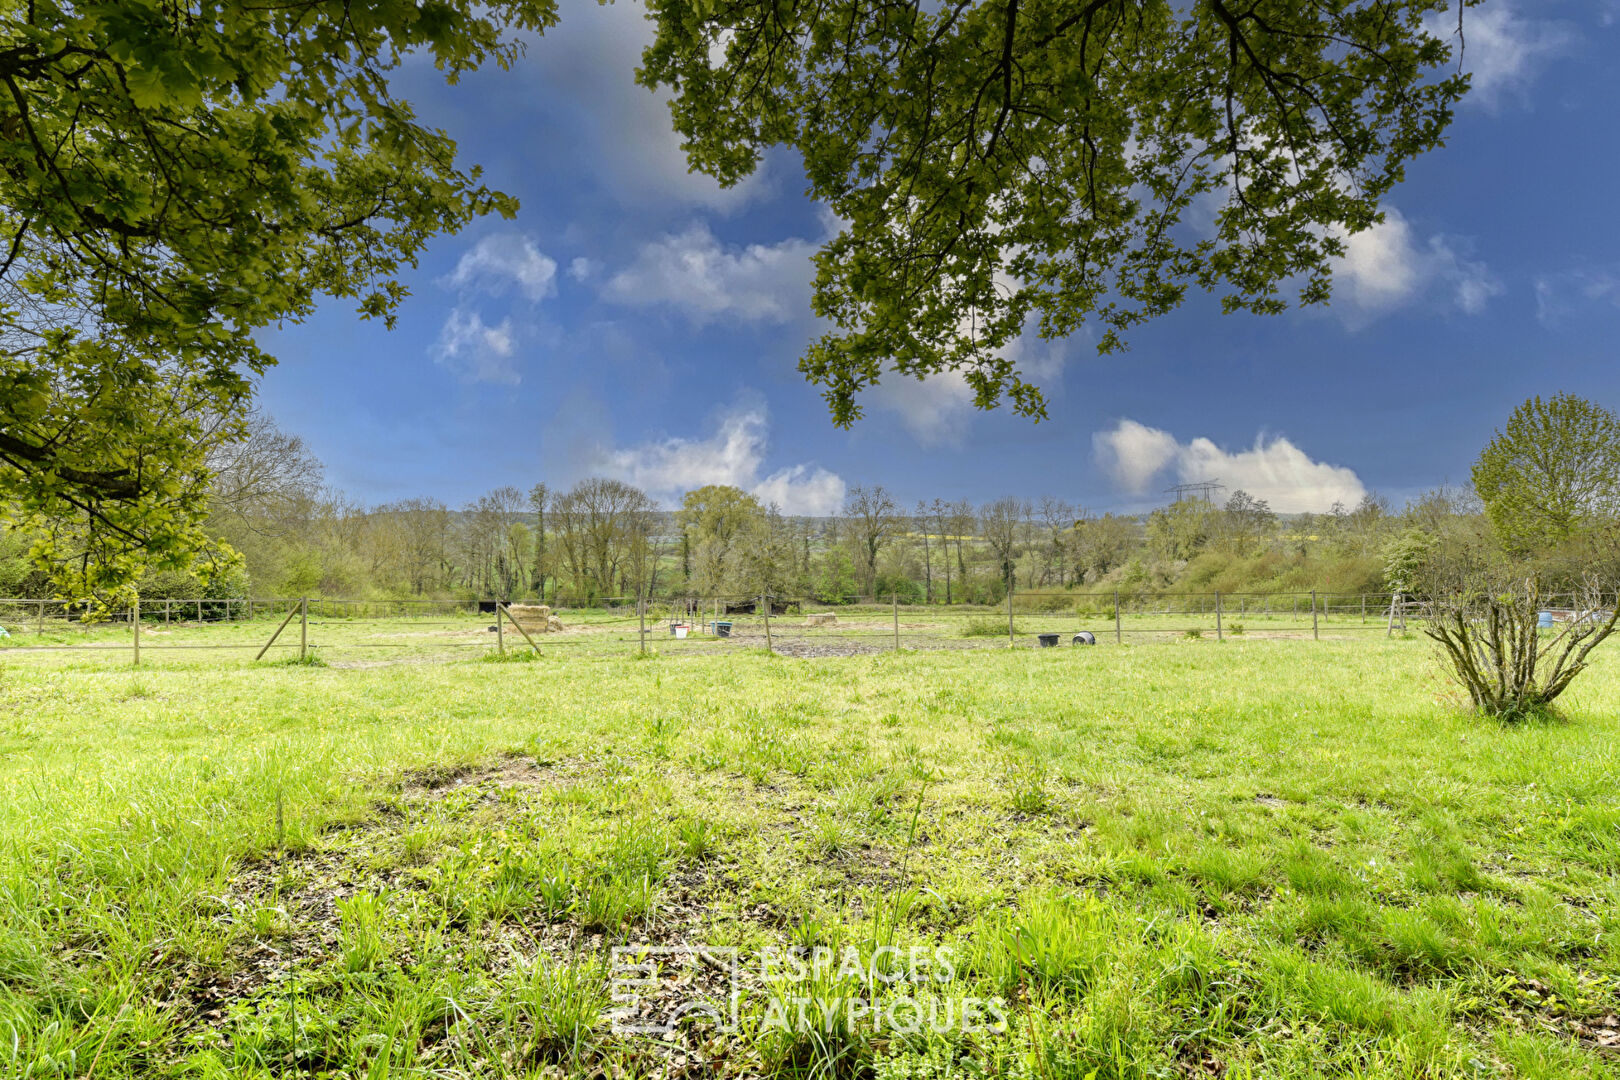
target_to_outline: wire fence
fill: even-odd
[[[711,654],[761,649],[799,657],[857,655],[885,651],[1140,645],[1175,640],[1319,640],[1401,632],[1420,612],[1420,604],[1397,595],[1179,593],[1144,596],[1017,590],[998,605],[906,603],[898,596],[835,604],[801,596],[605,597],[540,606],[537,602],[343,599],[339,598],[144,599],[123,609],[99,610],[86,602],[0,598],[0,658],[12,661],[88,658],[124,652],[135,665],[173,658],[250,663],[318,660],[347,667],[538,654],[611,658],[634,653]]]

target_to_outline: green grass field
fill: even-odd
[[[175,651],[134,672],[125,653],[0,653],[0,1069],[10,1076],[835,1076],[901,1080],[1242,1076],[1620,1076],[1620,655],[1610,648],[1565,698],[1565,722],[1510,729],[1465,714],[1422,642],[1366,634],[1344,640],[1187,640],[1094,649],[937,651],[795,661],[750,648],[633,659],[625,648],[557,650],[534,662],[487,663],[487,646],[398,658],[461,660],[341,668],[249,661],[237,652]],[[862,970],[773,978],[745,964],[736,1031],[696,1020],[663,1037],[616,1033],[608,1018],[614,944],[734,946],[745,959],[774,948],[853,950]],[[837,1005],[892,1006],[900,999],[1004,1001],[1006,1028],[896,1030]],[[951,949],[951,981],[886,981],[871,975],[909,947]],[[664,997],[723,994],[713,969],[660,982]],[[256,625],[170,631],[197,642],[268,636]],[[777,1024],[770,1009],[785,996],[811,1002],[810,1023]]]
[[[1188,611],[1183,597],[1175,610],[1129,610],[1116,625],[1111,609],[1077,611],[1072,597],[1061,610],[1039,611],[1020,606],[1013,614],[1014,646],[1033,649],[1039,633],[1057,633],[1066,647],[1072,634],[1087,629],[1103,644],[1144,644],[1202,637],[1364,640],[1385,637],[1385,618],[1375,609],[1361,615],[1348,601],[1314,618],[1307,607],[1279,600],[1276,610],[1243,610],[1234,599],[1218,621],[1208,597],[1197,599],[1203,610]],[[771,643],[786,652],[807,655],[847,655],[895,649],[897,627],[900,648],[923,651],[1008,645],[1008,616],[1005,609],[978,607],[852,605],[835,608],[836,625],[812,626],[801,611],[772,618]],[[451,609],[345,618],[340,602],[311,601],[306,635],[308,651],[327,663],[354,667],[467,659],[499,649],[494,615]],[[56,617],[37,625],[31,610],[15,607],[0,610],[0,625],[11,633],[0,640],[0,657],[12,663],[60,667],[86,660],[99,667],[133,660],[133,635],[128,623],[87,623]],[[148,666],[180,663],[249,666],[283,621],[285,610],[229,621],[166,620],[149,609],[141,628],[142,663]],[[534,638],[541,651],[575,658],[620,659],[640,651],[642,622],[629,607],[616,610],[560,609],[566,631]],[[709,631],[707,617],[692,618],[692,636],[678,640],[669,635],[670,610],[654,604],[645,621],[648,647],[669,655],[744,651],[766,646],[765,620],[753,613],[722,616],[732,623],[731,637],[722,640]],[[284,659],[300,652],[300,624],[296,618],[274,641],[264,660]],[[511,623],[504,624],[504,646],[513,652],[530,648]]]

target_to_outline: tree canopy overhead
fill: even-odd
[[[693,164],[729,184],[752,172],[766,148],[784,144],[801,152],[811,193],[842,219],[842,230],[818,253],[814,306],[835,327],[811,346],[800,367],[825,390],[835,421],[846,426],[862,414],[857,395],[890,371],[916,377],[954,369],[966,377],[983,409],[1007,399],[1020,414],[1044,416],[1044,399],[1008,350],[1031,319],[1046,337],[1063,337],[1093,323],[1103,352],[1119,349],[1131,328],[1178,306],[1191,286],[1219,292],[1225,308],[1269,313],[1329,298],[1331,260],[1343,250],[1343,237],[1376,223],[1380,201],[1414,157],[1438,145],[1468,80],[1447,67],[1451,47],[1424,30],[1424,18],[1451,7],[1461,28],[1460,0],[949,0],[935,4],[881,0],[648,0],[659,31],[639,77],[674,90],[673,114]]]
[[[253,339],[263,327],[308,316],[321,294],[353,299],[362,315],[390,320],[406,292],[395,277],[436,233],[456,230],[477,214],[515,212],[515,201],[478,183],[478,170],[458,168],[452,139],[417,122],[409,104],[390,94],[387,77],[408,53],[425,52],[450,81],[480,63],[510,64],[520,51],[509,30],[541,30],[555,18],[552,0],[375,0],[362,4],[307,0],[0,0],[0,504],[10,503],[24,520],[51,518],[36,554],[56,563],[61,587],[82,596],[124,584],[138,561],[186,562],[202,544],[204,457],[211,441],[240,435],[252,378],[274,362]]]
[[[1173,308],[1193,286],[1220,291],[1228,308],[1267,312],[1328,298],[1330,264],[1347,234],[1369,226],[1408,161],[1438,144],[1467,80],[1446,68],[1450,47],[1422,27],[1445,0],[964,0],[899,5],[856,0],[647,0],[658,30],[640,79],[674,89],[674,119],[696,166],[734,183],[774,144],[801,152],[811,189],[844,223],[817,257],[816,310],[834,324],[802,361],[843,425],[859,416],[858,394],[887,373],[963,372],[984,408],[1007,399],[1022,414],[1042,416],[1045,400],[1018,365],[1012,343],[1032,321],[1049,337],[1097,325],[1103,350],[1119,348],[1131,327]],[[242,437],[252,380],[273,362],[253,337],[265,327],[307,316],[322,294],[353,300],[362,316],[390,320],[406,294],[397,277],[433,235],[516,205],[457,162],[451,138],[421,125],[387,80],[408,54],[427,54],[450,81],[481,63],[511,64],[521,52],[514,31],[540,32],[555,19],[555,0],[0,0],[0,506],[36,526],[36,555],[55,565],[60,589],[79,597],[125,586],[143,563],[181,567],[204,547],[206,452],[217,440]]]

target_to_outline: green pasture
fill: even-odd
[[[798,661],[744,646],[710,654],[566,652],[497,664],[473,648],[448,661],[351,668],[237,661],[183,652],[135,672],[120,654],[0,654],[0,1070],[11,1076],[649,1076],[1141,1078],[1190,1076],[1599,1077],[1620,1075],[1620,666],[1610,649],[1566,697],[1563,721],[1509,729],[1465,713],[1422,642],[1369,635],[1349,640],[1169,639],[1161,646],[913,652]],[[928,993],[1005,1001],[1005,1030],[885,1032],[846,1017],[800,1030],[765,1022],[776,983],[745,980],[738,1031],[695,1022],[661,1038],[615,1032],[608,1018],[614,944],[853,950],[951,949],[955,979]],[[845,975],[796,986],[816,1002],[888,1002],[917,988]],[[173,628],[175,639],[265,636],[257,625]]]
[[[739,651],[766,646],[765,620],[757,612],[718,613],[732,628],[725,640],[713,632],[714,609],[691,613],[664,603],[649,604],[644,621],[631,606],[617,609],[557,609],[566,630],[527,639],[508,621],[497,634],[495,615],[462,609],[402,614],[381,603],[369,615],[349,615],[341,604],[311,601],[306,628],[296,613],[261,658],[258,654],[285,621],[290,609],[260,610],[251,618],[206,621],[146,611],[141,622],[142,665],[259,665],[304,655],[342,666],[381,666],[403,662],[444,662],[496,653],[538,650],[581,658],[618,659],[641,651],[643,625],[648,649],[671,655]],[[896,648],[915,650],[952,649],[986,646],[1037,647],[1037,634],[1058,633],[1065,648],[1078,631],[1091,631],[1100,645],[1165,643],[1185,639],[1252,638],[1369,640],[1387,636],[1387,616],[1376,610],[1362,616],[1350,602],[1312,616],[1308,603],[1295,612],[1284,600],[1268,613],[1258,601],[1217,613],[1209,600],[1160,602],[1122,610],[1117,623],[1110,604],[1100,608],[1071,604],[1039,611],[1015,602],[1009,643],[1007,609],[958,605],[854,605],[822,608],[798,604],[771,618],[771,644],[857,652]],[[0,624],[10,635],[0,639],[0,653],[8,662],[60,666],[133,664],[134,631],[126,617],[97,623],[57,617],[40,622],[27,610],[0,611]],[[810,626],[808,612],[833,611],[838,621],[830,626]],[[678,640],[669,629],[676,620],[690,624],[689,636]]]

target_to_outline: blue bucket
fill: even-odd
[[[716,621],[711,624],[717,637],[729,638],[733,623],[729,621]]]
[[[1554,626],[1553,614],[1549,611],[1538,612],[1538,629],[1550,629]]]

